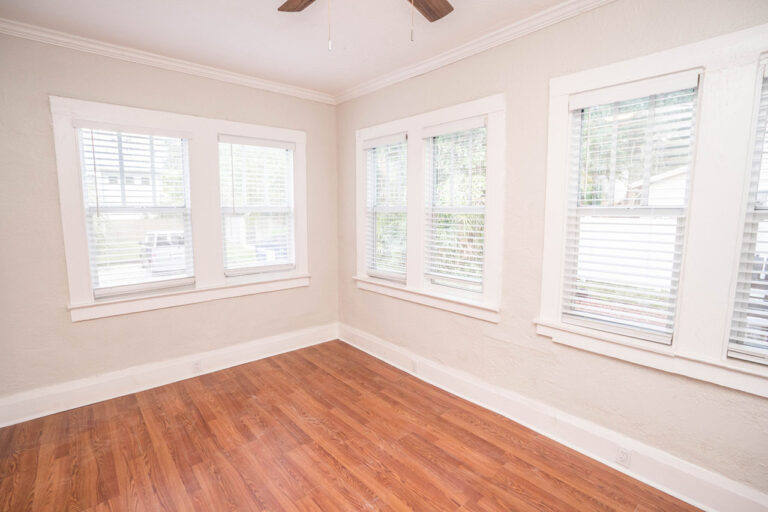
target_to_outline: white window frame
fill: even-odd
[[[768,24],[643,57],[552,79],[550,85],[547,178],[540,314],[535,320],[538,333],[557,343],[768,397],[768,366],[727,358],[728,337],[745,210],[743,198],[748,184],[754,137],[753,113],[758,107],[755,91],[761,54],[768,49]],[[621,85],[626,89],[636,88],[636,97],[644,96],[642,81],[693,70],[700,73],[694,154],[690,178],[689,198],[676,320],[671,345],[663,345],[646,340],[563,322],[561,312],[561,295],[563,286],[568,183],[570,175],[570,101],[575,96]]]
[[[230,144],[235,144],[258,147],[264,147],[277,148],[292,151],[295,159],[296,148],[296,144],[291,142],[284,142],[272,140],[248,138],[240,136],[235,136],[220,134],[218,137],[219,147],[221,143]],[[251,265],[246,267],[232,268],[226,268],[226,261],[224,264],[224,272],[227,277],[258,274],[272,272],[294,270],[296,263],[265,265]],[[261,210],[262,212],[269,211],[270,207],[244,207],[253,211]],[[295,218],[295,197],[288,208]],[[232,207],[220,207],[223,222],[224,210]],[[221,170],[219,167],[219,183],[221,183]],[[295,238],[294,241],[294,260],[296,259],[295,248]],[[294,187],[293,179],[291,179],[291,188]]]
[[[407,219],[407,197],[406,200],[406,205],[394,207],[368,204],[370,190],[368,190],[369,170],[367,167],[367,151],[375,148],[379,148],[394,144],[406,144],[406,155],[407,153],[407,133],[404,132],[380,138],[364,140],[362,149],[366,167],[366,176],[365,174],[366,188],[365,216],[367,243],[374,243],[370,238],[374,229],[370,223],[370,219],[379,213],[405,213]],[[399,273],[379,270],[373,270],[369,267],[374,262],[374,258],[370,258],[367,249],[370,245],[366,245],[366,253],[367,259],[365,272],[367,276],[381,279],[386,281],[404,283],[406,280],[406,276]],[[406,181],[407,179],[407,168],[406,170]]]
[[[745,183],[743,191],[741,221],[739,232],[738,243],[740,250],[736,258],[731,289],[731,301],[728,313],[728,330],[726,334],[726,342],[724,348],[724,357],[756,362],[768,366],[768,360],[765,349],[742,346],[735,346],[730,342],[733,325],[736,313],[736,297],[739,284],[738,274],[744,242],[744,238],[748,216],[755,215],[750,199],[753,192],[751,188],[752,182],[753,165],[751,159],[745,177]],[[763,90],[763,82],[768,72],[768,50],[762,54],[760,59],[757,78],[754,91],[755,105],[751,127],[750,147],[752,158],[757,148],[757,129],[761,97]],[[763,215],[768,212],[765,208],[760,208],[756,211],[762,211]]]
[[[194,283],[194,275],[189,276],[185,275],[157,281],[149,281],[127,284],[120,284],[104,287],[98,287],[92,291],[96,300],[118,296],[170,288],[180,288]],[[182,152],[184,183],[184,206],[180,208],[188,213],[190,223],[184,220],[185,253],[187,249],[187,240],[191,239],[191,209],[189,203],[188,140],[182,137],[178,137],[184,141]],[[82,129],[96,131],[99,127],[94,123],[79,120],[72,123],[78,131],[79,150],[78,155],[81,160],[85,155],[83,153],[87,141],[83,139]],[[124,181],[120,186],[124,204],[127,193],[125,186],[129,183],[124,169],[120,169],[120,174],[125,180],[115,179],[119,182]],[[96,200],[95,209],[97,213],[101,211],[109,212],[111,205],[99,206],[99,190],[97,185],[95,190]],[[94,180],[98,182],[97,159],[93,153],[93,163]],[[88,216],[89,207],[85,206],[86,225],[92,225],[93,219]],[[125,204],[118,207],[120,209],[133,208],[140,210],[142,206],[130,206]],[[119,159],[122,163],[124,156],[120,148]],[[119,130],[109,130],[117,134],[119,140],[121,135]],[[81,161],[80,164],[81,174],[85,167]],[[81,183],[85,184],[85,177],[81,175]],[[154,133],[150,135],[157,138],[158,134]],[[118,149],[123,145],[118,141]],[[191,254],[192,250],[191,244],[188,249]],[[95,152],[95,146],[90,149]],[[155,170],[153,161],[153,175]]]
[[[123,106],[50,96],[59,186],[60,202],[69,288],[69,308],[72,321],[78,321],[305,286],[309,286],[307,238],[306,163],[306,133],[300,131]],[[188,140],[190,197],[194,263],[194,281],[185,286],[155,290],[142,290],[132,295],[95,299],[91,282],[82,188],[80,159],[76,129],[83,126],[113,130],[182,137]],[[224,271],[219,176],[218,142],[220,136],[234,136],[294,144],[295,267],[291,269],[227,277]]]
[[[356,131],[356,214],[357,262],[355,279],[358,288],[496,323],[500,321],[503,238],[503,209],[506,166],[505,161],[506,127],[504,95],[499,94],[422,114],[362,129]],[[460,131],[470,125],[475,126],[477,118],[484,118],[487,131],[486,190],[483,287],[481,294],[463,294],[459,292],[449,292],[430,284],[424,273],[424,234],[426,199],[425,195],[426,175],[424,152],[424,137]],[[403,133],[407,134],[408,167],[407,174],[407,251],[405,284],[378,278],[367,274],[367,243],[366,188],[367,172],[364,148],[368,140],[381,139]]]
[[[574,113],[578,113],[585,107],[610,105],[615,102],[632,100],[687,89],[696,88],[693,101],[697,109],[694,113],[692,151],[696,150],[696,129],[698,121],[698,106],[701,90],[698,86],[702,71],[697,69],[674,73],[610,87],[569,95],[569,107],[571,114],[569,125],[569,132],[573,132]],[[682,205],[654,207],[650,206],[579,206],[578,201],[568,209],[567,216],[572,221],[579,211],[587,211],[596,217],[615,217],[623,215],[652,219],[656,216],[669,217],[674,216],[684,220],[682,224],[683,240],[680,249],[684,248],[690,186],[685,192],[685,200]],[[644,332],[642,328],[634,328],[620,322],[614,324],[604,321],[590,319],[583,316],[564,313],[561,308],[561,316],[563,323],[580,326],[603,332],[618,334],[631,338],[669,345],[672,341],[665,335],[648,331]],[[573,163],[569,162],[569,187],[579,187],[577,176],[579,170],[573,168]],[[687,183],[689,181],[694,162],[692,157],[689,166]],[[679,303],[679,292],[677,297],[675,311]],[[563,289],[567,279],[564,274],[563,281]],[[564,257],[568,254],[566,245]],[[579,194],[575,190],[569,194]]]

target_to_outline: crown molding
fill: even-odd
[[[447,51],[417,63],[383,75],[345,90],[335,96],[336,103],[339,104],[422,74],[429,72],[521,37],[536,31],[612,2],[615,0],[569,0],[494,31]]]
[[[447,51],[412,65],[407,66],[344,90],[336,95],[264,79],[223,69],[91,39],[16,21],[0,18],[0,33],[90,53],[235,84],[333,105],[339,104],[405,80],[434,70],[487,50],[614,1],[610,0],[568,0],[551,8],[501,28]]]
[[[324,103],[334,105],[336,101],[333,95],[314,90],[259,78],[214,67],[144,51],[91,39],[11,20],[0,18],[0,33],[67,48],[159,68],[207,78]]]

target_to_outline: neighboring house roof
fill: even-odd
[[[683,166],[678,168],[655,175],[650,178],[650,184],[654,184],[669,179],[683,175],[687,172],[687,166]],[[644,180],[638,180],[629,184],[629,189],[638,188],[642,188]]]

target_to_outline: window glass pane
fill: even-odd
[[[682,241],[682,220],[675,217],[629,216],[580,216],[578,220],[578,238],[575,242],[575,253],[567,255],[566,272],[576,277],[566,284],[566,293],[569,297],[568,313],[588,319],[659,333],[671,333],[673,326],[674,301],[672,291],[678,284],[679,255],[677,250]]]
[[[427,140],[428,149],[426,157],[430,176],[430,204],[434,207],[481,207],[485,206],[486,168],[486,127],[480,127],[475,129],[434,137]]]
[[[106,288],[120,287],[188,277],[193,275],[187,165],[187,141],[179,138],[82,128],[78,130],[82,171],[88,245],[93,287],[97,294]]]
[[[367,174],[367,183],[366,204],[368,220],[367,240],[368,268],[369,274],[380,277],[404,280],[406,271],[407,211],[407,141],[369,148],[365,151]]]
[[[230,270],[252,268],[256,271],[294,265],[293,163],[293,150],[277,147],[219,142],[221,196],[225,269]]]
[[[695,88],[587,108],[581,111],[579,140],[580,148],[578,206],[670,206],[679,207],[685,205],[693,131]]]
[[[685,224],[685,213],[693,149],[697,89],[693,88],[580,109],[573,112],[572,127],[572,180],[567,231],[563,308],[564,321],[586,322],[597,328],[670,344],[673,331]]]
[[[426,253],[425,270],[428,279],[434,284],[476,292],[481,292],[483,275],[486,180],[486,127],[481,127],[459,132],[433,137],[426,140],[427,195],[425,246]]]

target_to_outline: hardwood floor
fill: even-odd
[[[336,341],[0,429],[0,511],[105,511],[114,510],[189,511],[247,510],[329,511],[340,510],[581,511],[586,510],[669,511],[696,509],[504,418],[429,385],[343,343]]]

